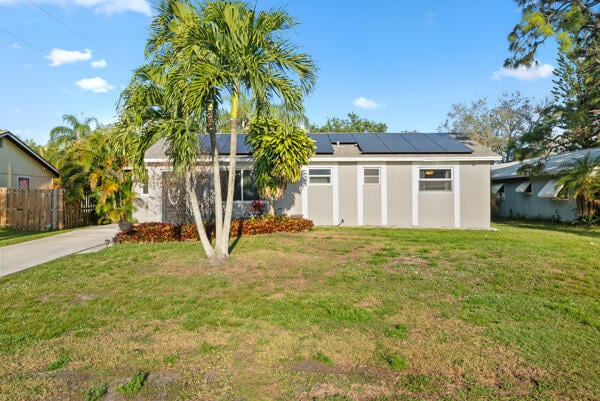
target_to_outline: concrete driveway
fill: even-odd
[[[118,232],[118,225],[112,224],[113,225],[95,226],[89,227],[30,241],[8,246],[0,247],[0,277],[4,276],[68,255],[79,253],[95,252],[105,248],[112,244],[112,239]]]

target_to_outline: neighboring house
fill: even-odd
[[[464,137],[441,133],[425,134],[366,133],[362,134],[309,134],[316,141],[316,153],[303,169],[303,178],[298,182],[289,184],[283,198],[275,203],[276,212],[306,217],[321,225],[474,228],[487,229],[490,225],[490,169],[492,162],[500,160],[500,156]],[[148,187],[136,186],[138,194],[134,216],[139,222],[172,220],[171,204],[178,202],[175,196],[177,189],[169,183],[170,169],[162,140],[149,149],[145,157],[149,180]],[[234,202],[236,217],[247,213],[250,202],[258,198],[251,173],[251,151],[245,143],[245,134],[238,137],[236,184]],[[219,150],[224,162],[229,158],[229,135],[222,133],[219,137]],[[208,149],[208,137],[200,137],[201,149]]]
[[[593,160],[600,157],[600,148],[593,148],[549,156],[545,158],[531,159],[520,162],[515,162],[493,165],[491,179],[493,192],[499,195],[498,208],[497,212],[498,216],[508,218],[536,218],[557,220],[567,222],[572,221],[577,218],[577,213],[575,200],[559,197],[559,193],[562,187],[557,184],[557,178],[574,163],[583,158],[589,158]],[[530,176],[521,170],[529,165],[536,166],[534,175]]]
[[[28,189],[44,189],[52,187],[54,178],[58,178],[60,174],[56,168],[35,152],[16,136],[8,131],[0,130],[0,187]]]

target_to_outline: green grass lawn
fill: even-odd
[[[237,244],[230,259],[218,266],[205,263],[198,243],[143,245],[118,245],[95,254],[72,256],[0,279],[0,400],[293,400],[600,400],[600,231],[557,226],[497,224],[498,231],[368,229],[356,228],[322,228],[309,233],[244,237]]]
[[[8,227],[0,227],[0,247],[19,243],[41,238],[65,232],[70,230],[51,231],[41,232],[28,231],[16,230],[12,228]]]

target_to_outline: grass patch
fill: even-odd
[[[29,241],[46,237],[67,232],[72,230],[48,231],[44,232],[28,231],[18,230],[8,227],[0,227],[0,247],[6,246]]]
[[[320,228],[308,233],[242,237],[229,260],[213,265],[204,260],[198,243],[122,244],[88,255],[73,255],[0,279],[0,399],[81,399],[102,383],[122,383],[122,378],[134,372],[126,398],[155,399],[285,399],[432,400],[600,399],[600,356],[597,352],[600,323],[600,231],[565,226],[496,224],[497,231],[380,229],[376,228]],[[110,385],[99,398],[119,397]],[[149,365],[153,374],[140,376]]]
[[[103,383],[92,386],[85,393],[85,400],[88,401],[97,401],[101,399],[108,391],[108,384],[104,383]]]
[[[148,373],[143,371],[137,371],[127,383],[117,386],[116,391],[122,394],[127,395],[132,395],[137,393],[141,390],[145,383],[148,377]]]
[[[324,364],[329,366],[333,365],[333,362],[331,358],[322,352],[320,351],[319,351],[313,356],[313,360],[317,361],[318,362],[324,363]]]

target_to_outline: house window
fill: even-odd
[[[364,168],[364,184],[380,184],[380,168]]]
[[[491,185],[491,193],[498,196],[498,199],[503,199],[505,198],[504,194],[504,184],[502,183],[498,184],[495,184]]]
[[[327,185],[331,184],[331,168],[312,168],[308,170],[308,184],[316,184]]]
[[[532,194],[532,183],[528,181],[527,181],[520,184],[516,187],[515,192],[519,193],[530,194],[528,195]]]
[[[0,148],[4,147],[3,146],[3,138],[0,138]]]
[[[260,198],[255,182],[254,177],[251,170],[236,170],[234,185],[234,194],[233,201],[248,201],[259,200]],[[227,190],[228,172],[227,170],[222,170],[220,175],[222,184],[221,187],[222,189],[223,199],[225,199]]]
[[[29,189],[30,179],[27,177],[19,177],[18,180],[18,188],[21,189]]]
[[[419,191],[452,191],[452,169],[446,168],[447,169],[421,168],[419,171]]]

